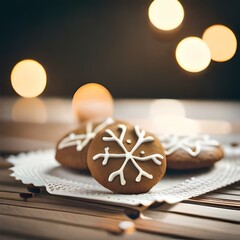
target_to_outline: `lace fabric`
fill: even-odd
[[[172,204],[209,192],[228,185],[240,180],[240,147],[235,147],[225,146],[225,158],[215,164],[212,169],[188,173],[174,173],[166,174],[162,180],[147,193],[143,194],[128,195],[124,194],[116,194],[103,187],[98,183],[88,174],[66,169],[59,164],[55,159],[55,151],[52,149],[35,151],[26,153],[22,153],[16,156],[9,156],[8,161],[14,165],[11,169],[14,172],[10,175],[26,184],[32,184],[36,186],[46,187],[46,189],[50,194],[66,196],[98,201],[112,204],[136,206],[141,205],[148,206],[155,202],[166,202]]]

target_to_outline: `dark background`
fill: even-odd
[[[108,88],[116,98],[176,98],[221,99],[240,100],[240,69],[239,52],[229,61],[222,63],[211,62],[210,66],[203,72],[191,74],[181,69],[175,61],[175,49],[179,41],[185,37],[194,35],[200,37],[206,28],[213,24],[224,24],[233,30],[238,40],[240,35],[240,0],[180,0],[185,10],[185,17],[181,27],[171,34],[154,33],[148,19],[148,8],[151,2],[146,0],[89,0],[81,1],[67,0],[63,1],[51,0],[16,0],[1,1],[0,14],[0,29],[1,33],[0,42],[0,96],[17,96],[10,85],[10,74],[13,67],[18,61],[28,58],[37,60],[45,67],[48,77],[48,84],[42,96],[58,96],[71,97],[77,88],[88,82],[96,82],[102,84]]]

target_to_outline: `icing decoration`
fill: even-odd
[[[131,140],[129,139],[128,139],[125,141],[129,144],[131,144]]]
[[[76,146],[76,150],[79,151],[81,151],[89,142],[92,139],[96,136],[96,134],[109,125],[115,122],[114,121],[112,118],[108,118],[93,129],[93,122],[88,122],[86,125],[86,133],[84,134],[79,134],[71,133],[59,143],[58,148],[58,149],[62,149],[67,147]]]
[[[141,151],[140,154],[143,155],[145,154],[145,151]]]
[[[170,155],[179,149],[181,149],[185,151],[190,155],[194,157],[198,156],[204,146],[209,146],[218,147],[219,143],[215,140],[210,139],[208,135],[198,136],[182,136],[171,135],[167,136],[158,136],[158,137],[162,144],[165,150],[165,155]]]
[[[139,173],[135,179],[136,182],[140,182],[143,176],[149,179],[153,179],[153,175],[150,174],[145,171],[138,165],[137,161],[145,161],[152,160],[155,164],[160,165],[161,165],[161,161],[158,159],[163,159],[164,157],[160,154],[154,154],[147,156],[143,157],[135,156],[134,153],[142,144],[146,142],[150,142],[154,141],[154,138],[150,136],[146,137],[143,136],[145,136],[145,132],[143,129],[141,132],[138,126],[133,127],[138,138],[136,143],[130,151],[127,150],[123,143],[124,138],[127,130],[126,126],[122,124],[121,124],[117,127],[122,130],[121,131],[119,138],[110,130],[108,129],[105,131],[111,136],[109,137],[103,137],[103,141],[113,141],[117,143],[119,147],[123,150],[123,153],[118,154],[110,153],[109,152],[109,147],[104,148],[105,152],[103,153],[96,154],[93,158],[93,160],[96,160],[100,158],[103,158],[102,165],[106,165],[107,164],[109,159],[112,158],[125,158],[125,159],[121,167],[116,171],[112,172],[109,176],[108,181],[111,182],[119,175],[120,177],[120,181],[121,185],[125,185],[126,181],[124,175],[124,169],[128,162],[131,161],[134,166],[135,166]]]

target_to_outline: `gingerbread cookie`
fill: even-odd
[[[170,135],[168,136],[159,136],[159,140],[161,141],[163,146],[165,150],[165,154],[167,158],[167,165],[168,169],[183,170],[204,168],[213,166],[213,164],[223,158],[224,154],[223,150],[219,143],[215,140],[211,139],[207,135],[201,136],[182,136]]]
[[[164,176],[166,168],[166,159],[164,154],[164,150],[159,140],[153,135],[142,130],[137,126],[133,126],[129,124],[113,124],[98,134],[91,143],[88,152],[88,167],[93,177],[101,184],[105,187],[116,193],[134,194],[147,192]]]
[[[108,118],[108,119],[104,121],[99,123],[93,122],[88,122],[84,124],[79,128],[69,133],[60,140],[57,145],[56,150],[56,154],[55,159],[59,162],[64,166],[70,168],[83,170],[88,169],[87,164],[87,152],[91,141],[96,135],[98,133],[105,128],[115,122],[112,118]]]

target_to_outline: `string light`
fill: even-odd
[[[227,27],[223,25],[213,25],[206,29],[203,35],[202,39],[206,42],[209,47],[211,52],[211,56],[212,60],[219,62],[223,62],[228,60],[232,58],[236,52],[237,48],[237,40],[232,30],[231,30]]]
[[[168,31],[176,28],[182,23],[184,16],[184,10],[180,2],[176,0],[154,0],[151,4],[148,11],[149,18],[152,24],[158,29]]]
[[[47,80],[47,76],[45,71],[42,65],[36,61],[31,59],[27,59],[22,61],[21,61],[15,65],[11,73],[11,83],[13,88],[16,92],[18,94],[23,97],[30,98],[38,96],[43,92],[46,86]]]
[[[210,63],[211,59],[211,55],[210,50],[206,43],[201,39],[196,37],[188,37],[184,39],[178,44],[175,54],[176,55],[176,59],[179,65],[185,70],[191,72],[199,72],[207,68]]]

